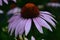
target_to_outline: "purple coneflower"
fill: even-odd
[[[10,0],[0,0],[0,5],[1,7],[3,3],[2,2],[4,1],[4,3],[8,4],[8,1]],[[15,0],[11,0],[15,2],[17,1]]]
[[[13,16],[8,21],[9,22],[9,25],[8,25],[8,30],[12,36],[12,33],[14,32],[15,29],[15,37],[17,37],[17,35],[22,35],[25,32],[25,35],[27,36],[32,26],[31,25],[32,25],[32,20],[34,23],[37,29],[40,33],[43,33],[43,30],[42,27],[44,27],[50,30],[51,31],[53,30],[51,29],[50,25],[47,22],[49,22],[55,28],[56,25],[55,25],[56,20],[53,18],[53,15],[50,13],[45,11],[39,11],[39,9],[37,8],[37,6],[32,3],[28,3],[21,9],[19,7],[16,7],[12,9],[8,12],[8,14],[13,14]],[[48,21],[46,22],[46,21]],[[55,21],[55,22],[54,21]]]

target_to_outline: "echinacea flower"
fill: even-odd
[[[8,1],[10,0],[5,0],[0,0],[0,6],[2,6],[3,2],[4,1],[4,3],[8,4]],[[17,1],[15,0],[11,0],[15,2]]]
[[[8,30],[12,36],[12,33],[14,32],[15,29],[15,37],[17,37],[17,35],[22,35],[24,32],[25,34],[27,36],[32,26],[31,25],[32,25],[32,20],[34,23],[38,31],[43,34],[43,30],[42,27],[44,27],[50,30],[51,31],[53,30],[51,28],[50,25],[48,23],[50,23],[55,28],[56,25],[55,25],[56,20],[53,18],[53,15],[50,12],[47,12],[47,11],[39,11],[39,9],[37,8],[37,6],[32,3],[28,3],[24,7],[20,8],[19,7],[16,7],[10,10],[10,11],[8,11],[8,14],[13,14],[13,16],[8,20],[9,25],[8,25]],[[48,21],[46,22],[46,21]],[[49,22],[47,23],[47,22]]]

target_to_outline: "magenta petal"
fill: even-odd
[[[50,30],[51,31],[53,30],[51,28],[46,21],[39,17],[37,18],[36,18],[39,24],[44,27]]]
[[[8,0],[2,0],[7,4],[8,4]]]
[[[25,36],[26,34],[26,37],[29,32],[31,28],[31,26],[32,20],[30,19],[28,19],[25,26]]]
[[[43,30],[41,25],[37,22],[36,18],[34,18],[33,21],[36,26],[36,27],[40,33],[43,33]]]
[[[2,0],[0,0],[0,6],[2,6]]]

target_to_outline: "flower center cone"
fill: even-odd
[[[33,18],[38,16],[39,14],[39,10],[35,4],[31,3],[27,3],[22,9],[21,12],[21,16],[24,18]]]

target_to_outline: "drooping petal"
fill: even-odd
[[[20,33],[22,31],[21,27],[22,29],[24,25],[23,20],[24,22],[23,18],[17,25],[15,31],[15,36],[16,38],[19,32],[19,28],[21,30]],[[23,22],[23,26],[22,24]]]
[[[13,13],[20,13],[21,9],[19,7],[15,7],[17,8],[14,8]]]
[[[41,14],[47,14],[52,15],[52,14],[46,11],[40,11]]]
[[[55,28],[56,25],[54,24],[56,23],[52,22],[54,21],[49,18],[44,16],[42,18],[48,22]]]
[[[52,16],[44,14],[40,14],[43,16],[51,19],[57,23],[57,22]]]
[[[37,18],[36,19],[40,25],[50,30],[51,32],[52,30],[50,26],[49,26],[47,22],[42,19],[42,18],[39,17]]]
[[[8,27],[8,31],[9,33],[12,28],[12,24],[13,25],[18,21],[16,20],[13,21],[15,22],[9,23]]]
[[[7,4],[8,4],[8,0],[2,0]]]
[[[16,0],[12,0],[15,2],[16,2]]]
[[[43,11],[38,12],[41,14],[49,15],[55,17],[55,16],[50,13],[51,12]]]
[[[13,9],[12,9],[7,12],[8,16],[9,14],[13,14]]]
[[[32,20],[30,19],[28,19],[25,26],[25,35],[27,36],[31,28],[31,26]]]
[[[31,35],[31,40],[35,40],[36,39],[32,36]]]
[[[0,6],[2,6],[2,0],[0,0]]]
[[[10,25],[11,29],[10,28],[11,32],[11,34],[10,32],[11,36],[14,30],[15,30],[18,25],[21,20],[22,22],[22,19],[18,19],[20,20],[16,20],[16,23],[15,21]]]
[[[25,24],[27,20],[23,19],[22,18],[21,23],[20,21],[16,27],[15,32],[15,36],[16,38],[18,34],[21,35],[23,34],[25,28]]]
[[[40,26],[36,19],[33,19],[33,21],[36,26],[36,27],[40,33],[43,33],[43,30],[41,24]]]
[[[16,19],[11,23],[9,23],[8,27],[10,32],[11,29],[13,24],[15,24],[19,19],[18,20]]]
[[[8,11],[7,14],[9,15],[10,14],[19,15],[21,10],[19,7],[15,7],[15,8]]]
[[[23,19],[25,20],[21,23],[21,29],[19,29],[20,33],[19,31],[19,35],[22,35],[25,29],[25,25],[27,21],[27,19]]]
[[[3,14],[3,12],[4,11],[0,10],[0,14]]]
[[[19,16],[13,16],[7,21],[10,23],[11,23],[15,20],[17,20],[21,17]]]
[[[12,25],[16,23],[19,19],[18,16],[14,16],[7,21],[9,22],[8,29],[9,27],[8,31],[10,31],[12,27]],[[16,19],[13,19],[14,18]]]

